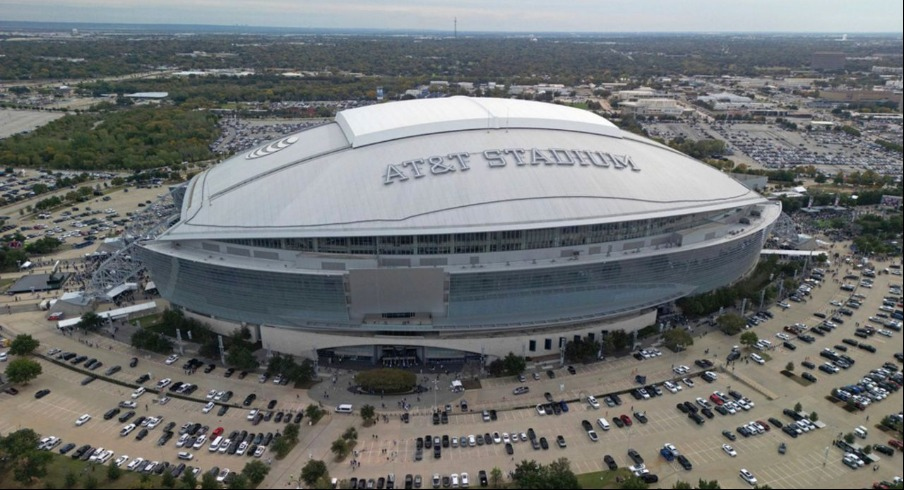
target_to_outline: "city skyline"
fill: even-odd
[[[637,2],[625,0],[577,0],[564,5],[533,0],[488,2],[465,0],[450,4],[433,0],[399,0],[389,3],[372,0],[356,0],[336,3],[317,0],[271,0],[253,3],[246,0],[201,1],[188,3],[171,0],[148,0],[141,2],[115,2],[108,0],[34,0],[29,2],[0,0],[1,20],[12,21],[207,25],[277,27],[308,29],[360,29],[453,31],[457,20],[458,32],[786,32],[838,33],[901,32],[904,9],[900,3],[883,0],[852,2],[834,0],[817,2],[809,0],[790,3],[778,0],[742,1],[724,4],[703,0],[692,0],[680,3],[664,0]]]

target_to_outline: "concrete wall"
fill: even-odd
[[[622,329],[629,333],[654,323],[657,317],[654,309],[639,315],[607,322],[599,322],[569,327],[542,329],[534,331],[516,332],[505,334],[485,334],[476,333],[472,336],[411,337],[363,335],[353,335],[346,332],[329,333],[300,331],[291,329],[264,326],[260,329],[264,348],[268,347],[275,351],[311,358],[317,349],[365,345],[399,345],[424,346],[467,351],[478,354],[485,353],[491,360],[496,357],[503,357],[510,352],[528,357],[558,354],[559,336],[571,341],[575,335],[583,337],[594,332],[596,340],[600,338],[600,332]],[[536,340],[536,351],[529,351],[529,340]],[[551,349],[545,350],[545,341],[548,337],[552,342]]]
[[[218,319],[194,313],[188,310],[182,310],[186,318],[193,318],[207,325],[211,331],[224,336],[229,336],[237,329],[241,328],[241,324],[226,320]],[[255,325],[248,325],[248,328],[251,333],[251,342],[257,342],[260,336],[260,329]]]

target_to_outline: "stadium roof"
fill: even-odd
[[[591,112],[550,104],[515,100],[456,97],[380,104],[341,112],[333,123],[308,129],[234,157],[192,179],[183,204],[182,221],[158,239],[358,236],[495,231],[614,222],[732,208],[766,201],[762,197],[711,167],[650,140],[623,131]]]

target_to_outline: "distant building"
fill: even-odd
[[[673,99],[658,99],[644,99],[632,101],[621,102],[619,105],[622,115],[647,116],[659,117],[664,116],[680,118],[692,114],[695,110],[683,106]]]
[[[841,52],[814,52],[811,56],[811,68],[815,70],[830,71],[843,70],[846,62],[846,55]]]
[[[759,175],[738,173],[730,173],[729,175],[746,187],[751,190],[758,191],[762,191],[767,185],[768,181],[768,177]]]
[[[165,98],[168,96],[168,92],[135,92],[137,93],[124,94],[124,98],[125,97],[136,99],[142,99],[157,100]]]

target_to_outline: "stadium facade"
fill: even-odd
[[[194,177],[185,188],[179,223],[141,247],[140,256],[161,294],[173,304],[226,328],[247,324],[271,350],[307,356],[333,354],[374,360],[434,361],[472,356],[503,356],[509,352],[530,356],[557,354],[563,342],[577,336],[598,338],[615,329],[633,331],[655,322],[657,307],[687,295],[702,293],[735,281],[754,268],[769,229],[781,212],[780,203],[769,201],[719,171],[654,141],[626,132],[590,112],[557,105],[514,100],[454,97],[382,104],[339,112],[334,122],[299,132],[232,158]]]

